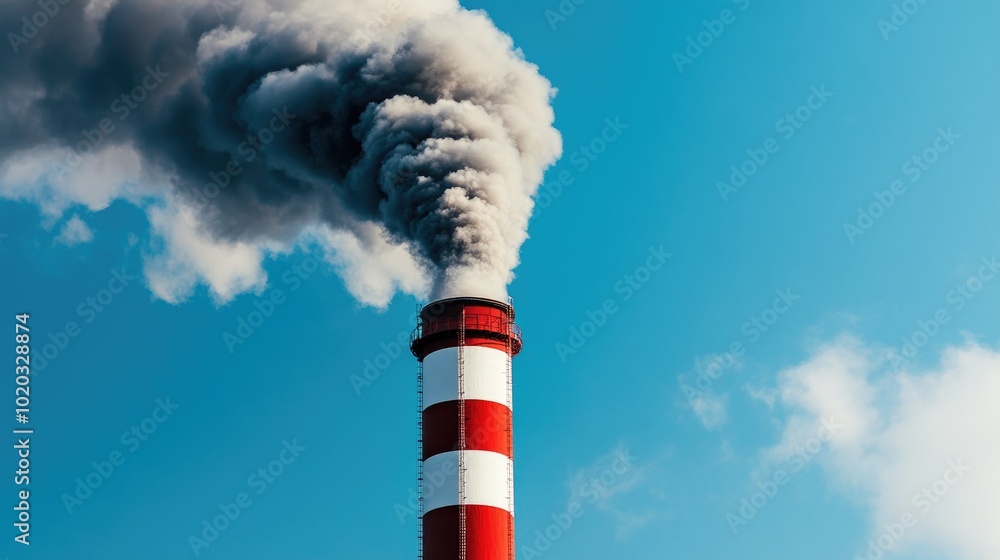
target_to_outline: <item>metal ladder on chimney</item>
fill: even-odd
[[[466,422],[464,365],[466,322],[465,310],[463,308],[459,330],[458,351],[458,404],[459,440],[458,444],[459,510],[459,560],[467,560],[467,542],[466,497],[466,489],[465,485],[466,475],[465,455],[466,451]]]
[[[422,424],[423,402],[423,361],[419,359],[418,364],[417,395],[417,499],[417,506],[416,517],[418,542],[417,547],[417,560],[423,560],[423,473],[424,469],[423,456],[423,428]]]
[[[513,442],[513,422],[512,405],[513,401],[512,388],[512,338],[513,332],[512,321],[508,321],[506,329],[505,345],[506,355],[506,390],[507,402],[511,407],[511,421],[505,428],[508,437],[508,441]],[[508,509],[510,513],[508,532],[508,556],[509,560],[515,560],[514,526],[513,515],[514,511],[513,476],[513,443],[510,450],[511,461],[508,471],[507,489]]]

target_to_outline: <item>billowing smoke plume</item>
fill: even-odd
[[[483,13],[462,9],[455,0],[202,0],[6,0],[0,7],[0,29],[7,35],[0,59],[0,196],[37,202],[51,224],[79,204],[97,211],[120,199],[145,208],[155,238],[144,266],[153,292],[170,301],[184,298],[196,284],[206,283],[220,300],[262,285],[261,259],[310,243],[325,247],[353,293],[367,304],[384,305],[396,289],[433,297],[464,294],[503,298],[525,238],[535,190],[562,148],[550,104],[553,88]]]

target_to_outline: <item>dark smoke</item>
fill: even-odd
[[[407,247],[432,281],[434,295],[484,295],[502,298],[524,241],[534,194],[545,170],[561,152],[559,134],[552,128],[551,86],[483,13],[464,10],[455,1],[259,1],[78,0],[6,1],[0,7],[0,29],[8,35],[0,59],[0,165],[10,165],[43,149],[62,155],[48,169],[49,190],[77,171],[73,163],[115,148],[135,153],[147,175],[161,178],[121,196],[141,205],[158,198],[194,211],[200,235],[223,242],[261,245],[290,243],[316,225],[351,234],[365,247],[374,233]],[[114,125],[113,132],[99,132],[105,119]]]

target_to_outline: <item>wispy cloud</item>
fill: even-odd
[[[628,498],[647,482],[654,463],[635,457],[627,447],[620,445],[598,458],[589,465],[573,470],[565,483],[570,492],[568,504],[589,504],[597,510],[613,518],[615,522],[616,538],[627,538],[636,530],[646,525],[654,517],[651,511],[637,512],[628,506]]]
[[[868,503],[872,517],[871,540],[857,545],[858,556],[898,553],[921,546],[946,551],[951,559],[1000,558],[1000,534],[994,529],[1000,502],[1000,447],[1000,406],[1000,352],[971,342],[944,350],[938,365],[925,371],[889,372],[884,350],[847,335],[817,348],[806,362],[780,372],[777,390],[780,409],[788,412],[781,440],[763,452],[769,461],[788,452],[803,435],[816,430],[826,418],[834,418],[843,428],[818,460],[838,488]]]
[[[732,374],[742,368],[743,364],[739,356],[729,352],[721,354],[710,354],[696,358],[694,370],[679,375],[677,379],[679,387],[686,400],[687,407],[691,409],[705,428],[711,430],[721,428],[728,421],[728,393],[717,394],[719,384],[725,381],[724,377]]]
[[[81,244],[88,243],[93,240],[94,236],[93,232],[82,219],[75,215],[68,220],[64,224],[59,234],[56,238],[56,242],[71,247]]]
[[[717,396],[710,392],[704,392],[696,395],[690,400],[690,406],[705,428],[712,430],[713,429],[719,428],[725,424],[728,418],[727,409],[728,395]]]

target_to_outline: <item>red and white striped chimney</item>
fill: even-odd
[[[511,358],[521,350],[521,335],[514,323],[514,309],[509,304],[483,298],[452,298],[431,303],[421,310],[418,325],[411,340],[411,350],[421,363],[418,381],[419,407],[419,449],[420,507],[418,525],[421,558],[425,560],[514,560],[512,405]]]

